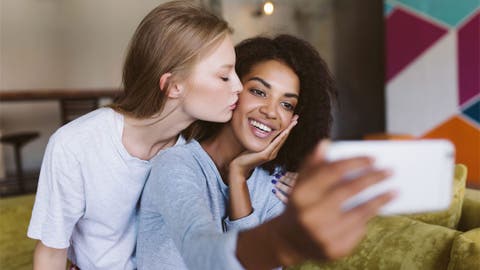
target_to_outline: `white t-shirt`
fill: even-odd
[[[52,135],[47,146],[42,165],[35,202],[28,230],[28,237],[40,240],[46,246],[59,249],[68,248],[68,258],[82,269],[135,269],[136,265],[134,256],[137,228],[137,209],[139,198],[151,168],[150,162],[131,156],[124,147],[121,140],[123,129],[123,116],[109,108],[100,108],[62,127]],[[184,139],[180,137],[176,144],[184,143]]]

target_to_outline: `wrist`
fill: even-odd
[[[290,243],[287,230],[284,229],[285,223],[289,219],[285,217],[280,216],[250,230],[240,232],[238,236],[236,254],[238,259],[246,269],[270,269],[282,266],[290,266],[302,262],[304,258],[295,250],[294,245]]]
[[[291,266],[298,263],[302,261],[301,255],[296,252],[293,241],[295,241],[295,237],[289,237],[289,231],[290,227],[288,223],[290,223],[287,217],[283,214],[270,221],[271,224],[268,229],[268,233],[269,241],[271,244],[271,249],[273,252],[276,261],[279,265],[286,266]]]
[[[241,183],[245,183],[248,177],[247,176],[248,171],[247,173],[246,171],[234,165],[230,165],[229,168],[228,175],[229,183],[235,183],[239,184]]]

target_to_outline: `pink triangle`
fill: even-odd
[[[387,68],[386,75],[387,83],[420,55],[431,46],[448,31],[424,19],[407,12],[401,9],[396,8],[387,19],[386,26],[386,40]]]
[[[480,92],[480,12],[479,12],[458,30],[458,59],[459,67],[458,71],[459,81],[459,99],[460,105],[462,105]]]

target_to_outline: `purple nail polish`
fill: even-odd
[[[272,184],[276,184],[277,182],[277,180],[276,179],[272,179],[271,182]]]
[[[274,189],[272,189],[272,193],[274,193],[275,195],[276,191],[275,189]]]

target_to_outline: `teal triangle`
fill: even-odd
[[[384,16],[388,16],[391,12],[393,10],[394,6],[386,2],[384,4]]]
[[[475,121],[480,125],[480,99],[462,111],[463,114],[469,117]]]
[[[438,20],[452,27],[456,26],[461,22],[469,15],[473,13],[480,8],[480,0],[397,0],[397,2],[402,4],[418,12],[425,14]]]

